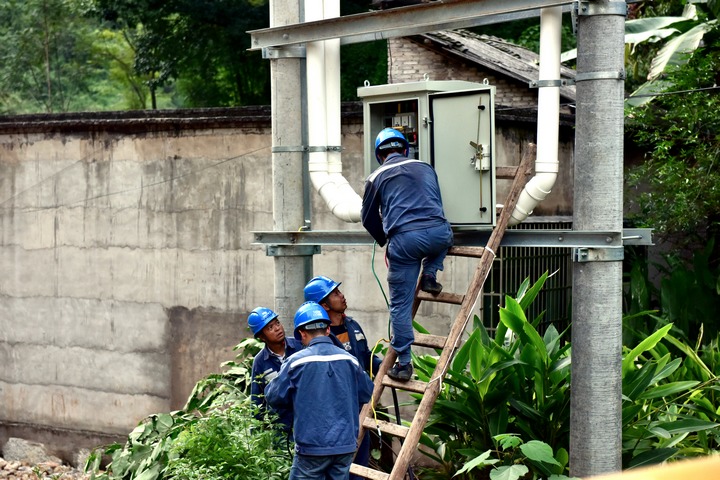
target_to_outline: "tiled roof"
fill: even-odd
[[[539,74],[539,55],[523,47],[518,46],[496,37],[476,34],[466,30],[456,30],[428,33],[411,37],[421,45],[447,55],[461,58],[466,61],[479,65],[485,70],[489,70],[524,83],[538,80]],[[561,96],[568,100],[575,101],[575,85],[559,87]],[[566,67],[561,66],[561,79],[575,79],[575,71]]]

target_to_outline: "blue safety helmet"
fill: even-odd
[[[301,327],[307,330],[311,330],[325,328],[331,323],[328,315],[324,308],[316,302],[309,301],[302,304],[297,311],[294,317],[294,335],[297,340],[301,340],[300,332],[299,330]]]
[[[275,312],[268,308],[262,307],[257,307],[248,315],[248,326],[255,337],[261,332],[264,327],[278,316]]]
[[[379,153],[382,150],[398,148],[403,150],[403,155],[407,156],[409,147],[408,142],[402,133],[395,129],[391,128],[382,129],[377,136],[375,142],[375,155],[378,162],[382,165],[382,160]]]
[[[316,276],[308,282],[304,289],[304,295],[305,301],[310,301],[320,303],[336,288],[342,283],[340,282],[336,282],[325,276]]]

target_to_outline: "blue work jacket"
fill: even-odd
[[[436,173],[432,166],[424,162],[407,158],[395,152],[387,158],[381,167],[371,174],[366,181],[361,212],[362,224],[380,246],[384,246],[389,238],[397,233],[440,225],[447,222],[444,214],[440,190]]]
[[[272,354],[266,345],[255,357],[253,361],[252,368],[251,399],[254,403],[260,407],[261,413],[266,408],[267,404],[265,400],[265,390],[266,386],[272,379],[276,377],[281,367],[282,362],[277,356]],[[294,338],[290,337],[286,337],[285,342],[286,342],[285,357],[287,359],[291,355],[303,349],[302,343]],[[280,419],[288,431],[292,424],[292,412],[278,412]]]
[[[371,399],[373,388],[373,383],[356,358],[333,344],[332,338],[320,336],[312,339],[306,348],[288,358],[283,364],[277,377],[268,384],[265,392],[268,405],[277,410],[293,410],[293,425],[296,453],[313,456],[339,455],[355,452],[357,445],[360,406]]]
[[[377,372],[382,361],[378,356],[372,354],[363,330],[357,321],[351,317],[343,315],[346,329],[347,328],[349,340],[349,349],[344,344],[343,347],[360,361],[362,368],[368,373],[374,376]]]

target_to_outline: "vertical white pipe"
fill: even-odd
[[[311,42],[306,45],[307,64],[309,139],[311,147],[339,147],[341,143],[340,60],[340,39],[333,39],[317,42]],[[341,151],[317,152],[310,151],[309,170],[311,182],[335,216],[346,222],[360,222],[361,199],[342,175]],[[338,17],[340,13],[340,0],[305,0],[307,21]]]
[[[536,175],[528,182],[520,196],[516,207],[512,214],[510,224],[514,225],[520,223],[532,213],[533,208],[549,194],[556,180],[559,167],[558,153],[559,133],[559,86],[539,87],[538,96],[537,144],[537,156],[535,164]],[[541,16],[539,80],[560,80],[560,70],[562,7],[542,8]]]
[[[306,46],[307,107],[308,111],[308,136],[310,147],[327,146],[327,117],[325,99],[326,86],[325,81],[325,42],[308,42]],[[309,156],[309,170],[311,181],[319,192],[327,179],[327,153],[323,151],[310,151]],[[308,22],[324,19],[323,0],[305,0],[305,17]]]

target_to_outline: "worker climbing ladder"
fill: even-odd
[[[447,337],[415,333],[414,345],[442,350],[429,382],[410,380],[406,382],[395,381],[386,374],[396,361],[397,353],[390,347],[376,375],[372,400],[364,406],[360,414],[360,430],[359,439],[363,439],[366,429],[378,430],[383,434],[391,435],[401,439],[402,445],[390,474],[355,464],[351,466],[351,473],[372,480],[401,480],[405,476],[433,407],[441,389],[443,379],[458,347],[476,301],[482,291],[486,279],[492,267],[496,252],[499,247],[517,201],[531,167],[531,159],[535,156],[534,148],[529,148],[523,157],[520,166],[514,169],[511,175],[502,175],[497,171],[497,178],[512,178],[513,182],[494,229],[485,247],[451,247],[447,255],[480,258],[479,263],[464,295],[443,292],[437,295],[432,295],[416,289],[416,295],[412,313],[414,317],[422,300],[460,305],[460,308],[452,324],[450,332]],[[375,419],[373,415],[373,406],[377,406],[385,386],[423,395],[409,427]]]

